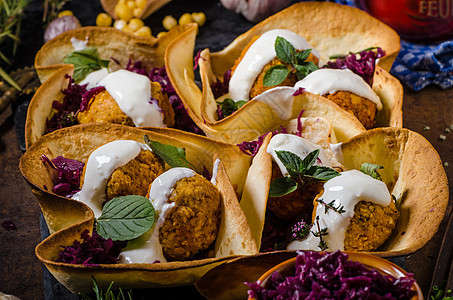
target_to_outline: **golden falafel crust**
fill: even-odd
[[[148,192],[149,187],[156,177],[162,174],[165,170],[165,164],[163,160],[152,152],[147,150],[141,150],[138,156],[123,166],[118,168],[113,172],[108,181],[106,191],[108,201],[118,196],[131,195],[137,195],[146,196]]]
[[[346,91],[338,91],[328,95],[322,95],[338,105],[345,110],[352,114],[363,124],[366,129],[370,129],[375,126],[376,104],[370,100],[365,98]]]
[[[354,207],[354,216],[352,218],[345,234],[344,246],[344,250],[355,251],[368,251],[375,250],[379,247],[389,238],[396,227],[398,218],[400,214],[393,201],[392,201],[390,205],[385,207],[365,201],[361,201]]]
[[[215,241],[220,223],[221,205],[221,195],[217,188],[209,181],[200,175],[197,174],[191,177],[181,179],[176,184],[167,202],[175,202],[175,206],[171,209],[159,231],[159,239],[161,243],[165,257],[169,260],[188,260],[200,251],[208,249],[211,244]]]

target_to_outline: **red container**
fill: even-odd
[[[445,40],[453,37],[453,0],[359,0],[365,11],[388,25],[398,32],[402,39],[418,42],[429,42]]]

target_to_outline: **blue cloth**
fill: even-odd
[[[431,84],[435,84],[445,89],[453,86],[453,41],[449,40],[437,44],[427,45],[421,45],[412,43],[405,41],[401,41],[401,49],[392,67],[391,72],[393,75],[402,81],[413,90],[418,91]]]

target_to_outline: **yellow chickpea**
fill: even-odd
[[[143,8],[137,7],[133,10],[133,13],[134,17],[138,18],[139,17],[140,17],[143,11]]]
[[[132,10],[135,9],[137,6],[135,1],[131,0],[132,1],[127,1],[127,5],[131,11]]]
[[[177,20],[173,17],[168,15],[168,16],[165,17],[162,22],[163,27],[167,30],[171,30],[173,28],[177,26]]]
[[[167,34],[167,32],[163,31],[162,31],[157,34],[157,38],[160,38]]]
[[[192,15],[190,13],[186,13],[182,15],[179,19],[179,24],[181,25],[188,24],[194,21],[192,18]]]
[[[142,8],[144,8],[146,6],[147,2],[147,0],[136,0],[136,2],[135,0],[137,7]]]
[[[59,18],[65,16],[73,16],[73,12],[69,10],[66,10],[59,12],[57,16]]]
[[[99,13],[96,18],[96,25],[99,26],[104,26],[106,27],[111,26],[112,22],[112,17],[109,15],[105,13]]]
[[[115,7],[114,11],[116,16],[120,19],[125,20],[126,22],[130,20],[133,16],[133,13],[128,6],[126,2],[118,2],[118,3]]]
[[[135,31],[134,34],[138,36],[151,37],[152,32],[151,31],[150,27],[146,26],[142,26],[142,27]]]
[[[128,26],[133,32],[144,26],[144,22],[140,19],[136,18],[132,18],[128,23]]]
[[[191,14],[192,18],[200,27],[204,25],[206,21],[206,15],[202,12],[195,12]]]

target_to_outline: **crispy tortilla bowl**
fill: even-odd
[[[190,116],[194,121],[204,132],[209,137],[234,144],[253,140],[270,131],[280,128],[281,124],[297,118],[300,112],[304,110],[303,117],[325,117],[331,122],[336,136],[339,141],[345,141],[366,130],[356,118],[325,98],[308,92],[303,92],[298,96],[286,98],[282,97],[294,94],[295,90],[291,87],[284,87],[270,91],[257,97],[262,99],[250,101],[232,115],[219,121],[209,122],[204,116],[205,105],[204,100],[209,99],[209,103],[213,106],[211,111],[213,116],[217,107],[210,88],[204,88],[202,92],[194,82],[193,62],[191,51],[186,51],[187,48],[193,49],[195,44],[196,28],[185,32],[168,47],[165,57],[168,75],[174,87],[184,104]],[[200,58],[200,66],[202,69],[204,60]],[[201,71],[202,76],[207,75]]]
[[[434,236],[444,216],[448,202],[448,181],[439,155],[429,142],[419,134],[407,129],[389,127],[373,129],[363,133],[342,144],[343,164],[344,170],[360,169],[361,164],[367,162],[384,166],[379,172],[389,191],[397,198],[400,215],[395,230],[382,246],[375,251],[363,252],[381,257],[391,257],[408,255],[420,249]],[[272,172],[272,160],[266,149],[270,139],[269,134],[253,161],[248,174],[240,204],[249,222],[252,233],[259,249],[261,245],[261,237],[264,225],[267,199]],[[255,180],[261,177],[265,180]]]
[[[378,112],[376,118],[376,125],[402,127],[402,106],[403,90],[400,82],[384,69],[389,68],[399,50],[399,38],[393,30],[360,10],[331,3],[314,3],[300,2],[260,23],[239,37],[222,51],[213,53],[206,49],[201,52],[198,60],[203,88],[202,90],[194,83],[193,60],[187,48],[193,49],[195,44],[196,30],[189,30],[184,33],[168,47],[165,59],[169,77],[191,117],[207,136],[234,143],[252,140],[276,127],[283,121],[296,118],[301,109],[305,109],[304,116],[324,116],[332,122],[339,141],[345,141],[363,131],[363,126],[340,107],[323,97],[306,92],[294,97],[294,101],[281,105],[289,112],[284,118],[276,108],[254,98],[233,114],[221,120],[217,119],[217,104],[210,86],[218,80],[222,81],[225,72],[231,68],[243,49],[253,37],[270,29],[279,28],[292,30],[304,37],[322,53],[321,58],[340,53],[347,53],[367,48],[371,45],[379,45],[389,54],[381,60],[382,68],[378,65],[375,72],[373,89],[383,102],[383,109]],[[383,35],[375,36],[376,28],[381,28]],[[352,19],[355,25],[342,21],[344,18]],[[330,22],[337,25],[324,26]],[[327,23],[326,18],[333,19]],[[306,18],[307,22],[301,22]]]
[[[137,288],[174,286],[191,284],[211,268],[238,255],[252,254],[257,252],[256,245],[253,241],[248,225],[238,203],[237,196],[241,194],[247,170],[251,159],[234,146],[224,143],[217,142],[207,138],[170,129],[160,129],[158,133],[150,129],[141,129],[112,124],[86,124],[63,129],[46,135],[25,152],[20,161],[20,169],[38,200],[50,231],[51,235],[36,247],[36,255],[60,282],[73,292],[89,292],[92,285],[90,277],[94,275],[101,287],[107,288],[110,282],[114,281],[124,288]],[[62,245],[71,245],[76,240],[80,240],[81,233],[87,229],[92,232],[94,217],[92,210],[82,202],[51,193],[53,186],[51,175],[41,159],[42,154],[51,159],[58,156],[85,161],[93,150],[106,143],[121,139],[130,139],[142,142],[145,134],[152,140],[179,147],[185,148],[188,161],[201,173],[204,167],[212,171],[215,158],[220,158],[219,170],[217,174],[217,186],[222,196],[222,204],[221,221],[214,248],[214,257],[198,260],[151,264],[118,264],[110,265],[102,264],[98,267],[93,267],[55,262]],[[228,178],[233,178],[232,183]]]
[[[120,66],[113,62],[108,66],[113,70],[117,70],[121,66],[125,67],[130,59],[134,62],[140,60],[145,68],[164,67],[164,53],[168,45],[184,31],[197,26],[196,24],[186,24],[188,25],[178,26],[171,30],[164,36],[160,38],[148,37],[141,37],[110,27],[87,26],[65,32],[44,44],[36,55],[34,65],[39,78],[42,83],[46,81],[53,73],[63,66],[63,58],[74,50],[71,39],[75,38],[80,41],[87,41],[87,47],[95,47],[98,49],[101,59],[109,59],[113,58],[119,62]]]

